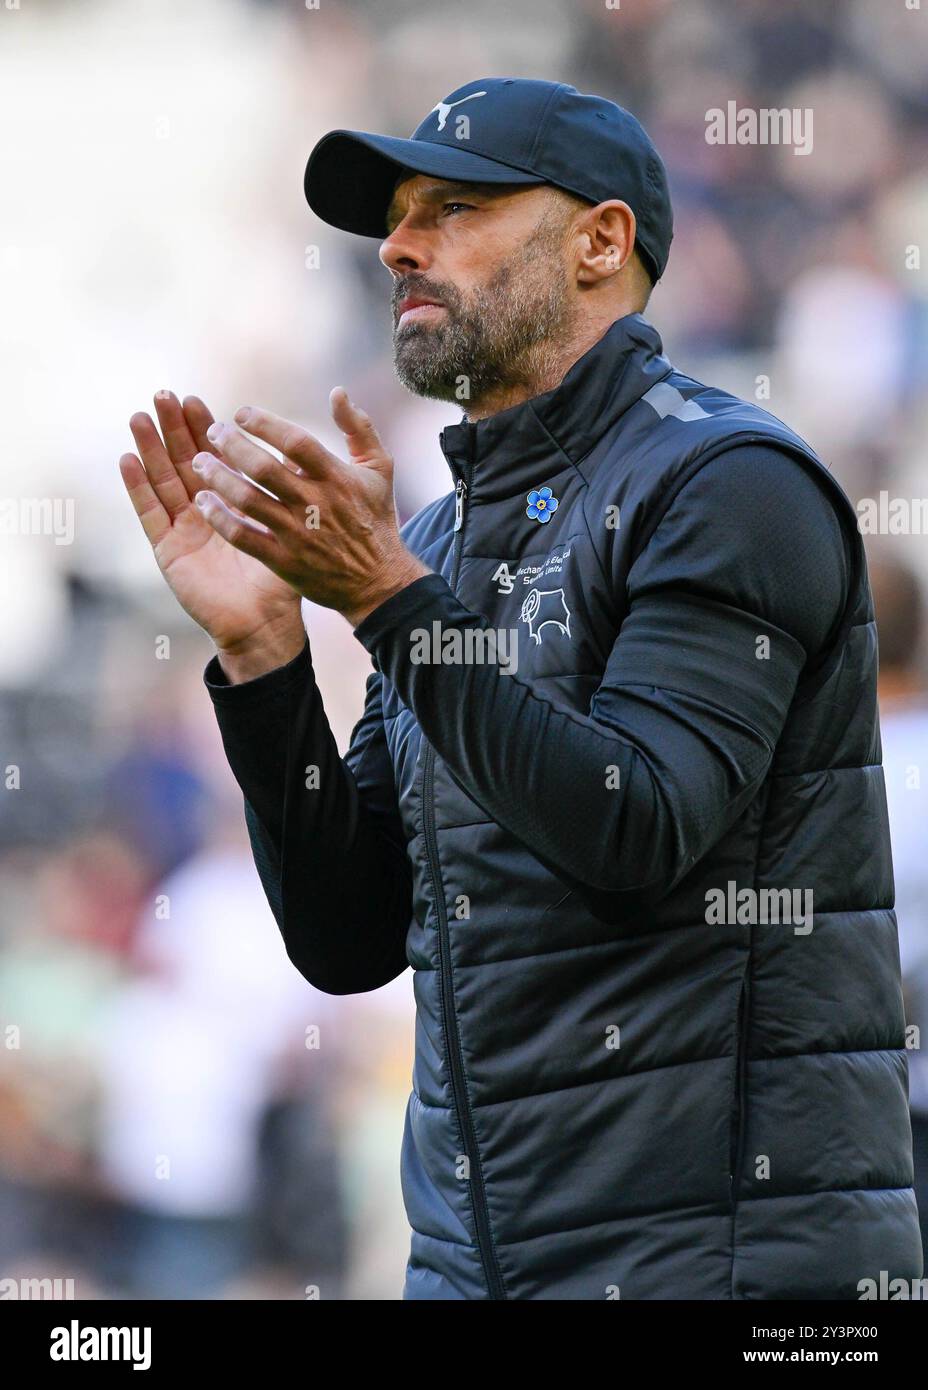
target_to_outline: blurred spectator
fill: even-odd
[[[311,1122],[314,1132],[302,1139],[289,1135],[306,1157],[316,1154],[323,1178],[310,1162],[302,1173],[304,1204],[335,1248],[306,1250],[291,1233],[302,1258],[339,1270],[343,1261],[339,1194],[330,1173],[332,1141],[323,1095],[336,1082],[333,1000],[312,989],[289,964],[262,890],[244,854],[237,817],[225,844],[205,848],[161,885],[139,924],[138,951],[147,974],[122,988],[101,1024],[101,1174],[120,1206],[114,1213],[114,1262],[120,1283],[139,1296],[182,1298],[215,1296],[256,1257],[252,1212],[259,1189],[259,1153],[274,1153],[293,1181],[284,1146],[267,1115],[286,1054],[303,1051],[299,1093],[313,1092],[314,1104],[290,1110],[291,1123]]]
[[[924,675],[924,596],[912,571],[903,562],[885,555],[871,561],[871,576],[879,639],[879,695],[883,761],[891,829],[896,902],[907,1024],[920,1030],[915,1047],[909,1052],[910,1098],[916,1171],[916,1190],[926,1258],[928,1264],[928,1055],[928,906],[928,687]]]

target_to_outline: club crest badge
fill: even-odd
[[[540,590],[533,587],[525,597],[521,609],[521,619],[528,625],[529,633],[535,643],[540,645],[542,641],[542,629],[549,626],[559,629],[562,634],[570,640],[570,611],[567,606],[563,588],[552,590]]]

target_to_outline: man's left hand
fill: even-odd
[[[301,426],[259,408],[242,407],[233,418],[249,434],[280,451],[282,461],[233,426],[216,421],[207,434],[220,456],[199,452],[191,463],[204,485],[194,500],[211,526],[233,546],[261,561],[309,600],[340,611],[354,627],[384,601],[430,571],[405,546],[400,536],[393,491],[393,463],[368,416],[352,404],[343,388],[336,388],[329,397],[333,419],[345,436],[350,459],[347,463],[331,453]]]

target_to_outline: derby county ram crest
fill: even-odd
[[[560,630],[566,637],[570,638],[570,612],[567,606],[563,588],[547,591],[531,588],[523,602],[520,615],[522,620],[527,623],[530,635],[536,644],[541,644],[542,640],[541,630],[548,625],[552,625]]]

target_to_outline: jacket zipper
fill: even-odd
[[[454,533],[458,532],[463,528],[464,508],[467,491],[467,485],[463,478],[457,480],[455,491],[455,510]],[[456,571],[459,560],[459,552],[455,558],[455,572],[452,577],[452,589],[457,576]]]
[[[486,1194],[477,1146],[472,1111],[466,1089],[461,1043],[453,1001],[449,923],[442,888],[434,810],[434,773],[435,749],[427,743],[423,762],[422,791],[424,836],[438,924],[440,966],[439,977],[442,1017],[450,1068],[452,1098],[460,1126],[463,1146],[468,1165],[468,1180],[478,1247],[485,1280],[491,1300],[505,1300],[506,1296],[492,1240]],[[459,572],[463,542],[464,509],[468,488],[464,478],[458,478],[455,490],[455,545],[450,586],[454,592]],[[472,431],[472,470],[474,436]]]
[[[730,1171],[730,1187],[733,1210],[737,1205],[743,1166],[743,1150],[745,1134],[745,1110],[748,1032],[750,1020],[750,957],[746,965],[739,1001],[737,1028],[737,1048],[733,1118],[733,1132],[731,1138]]]

